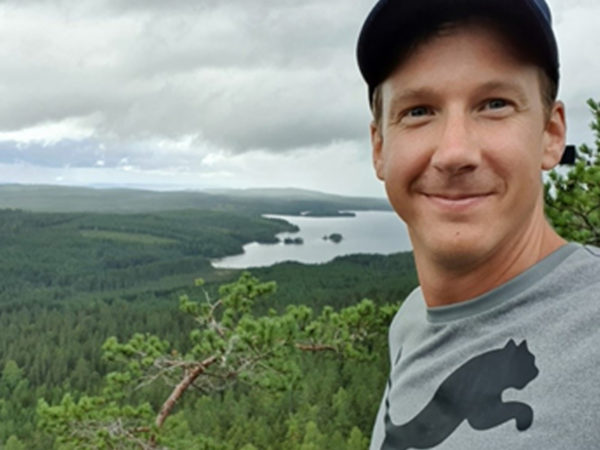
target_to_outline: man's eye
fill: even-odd
[[[430,111],[429,110],[428,108],[423,106],[418,106],[420,107],[415,107],[408,110],[407,112],[407,116],[410,117],[422,117],[428,115]]]
[[[487,102],[487,107],[491,109],[498,109],[506,107],[508,104],[506,100],[500,99],[493,99]]]

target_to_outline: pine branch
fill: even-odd
[[[179,399],[191,384],[195,381],[197,377],[204,373],[206,369],[217,361],[217,356],[211,356],[200,363],[193,369],[186,373],[184,377],[178,385],[174,389],[162,406],[155,422],[157,429],[161,427],[175,405]]]

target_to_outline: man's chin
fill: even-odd
[[[473,267],[479,265],[488,252],[484,237],[479,233],[456,232],[450,235],[433,237],[429,236],[421,244],[413,242],[413,248],[417,257],[419,253],[423,256],[437,265],[451,271],[457,271],[472,270]]]

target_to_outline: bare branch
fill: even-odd
[[[199,375],[200,375],[211,365],[217,361],[217,356],[211,356],[200,363],[194,368],[186,372],[184,377],[172,392],[163,405],[156,419],[156,426],[160,428],[175,405],[178,400]]]
[[[330,351],[337,352],[337,348],[331,345],[313,344],[301,344],[297,343],[296,348],[303,351],[313,352]]]

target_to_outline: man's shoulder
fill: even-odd
[[[562,260],[558,266],[544,276],[542,280],[534,284],[527,293],[526,300],[536,299],[541,301],[538,305],[536,301],[526,303],[533,309],[539,307],[547,308],[550,302],[555,309],[570,308],[575,304],[580,314],[591,314],[596,315],[600,313],[600,248],[572,243],[568,245],[574,250]]]
[[[391,328],[395,328],[399,326],[401,322],[406,320],[410,322],[421,319],[425,319],[426,315],[426,306],[420,286],[416,286],[404,300],[395,315],[392,321]]]
[[[592,245],[588,245],[576,243],[571,243],[567,244],[577,249],[573,252],[573,256],[577,259],[587,260],[596,263],[600,263],[600,247]]]
[[[598,283],[600,284],[600,247],[577,244],[568,244],[576,248],[562,263],[557,269],[556,278],[560,279],[562,283],[566,283],[571,285],[576,284],[583,284],[588,285]]]
[[[405,341],[408,335],[412,333],[415,328],[419,328],[427,321],[426,305],[419,285],[410,293],[402,303],[395,315],[390,325],[389,334],[390,349],[392,354],[396,353],[395,345]]]

